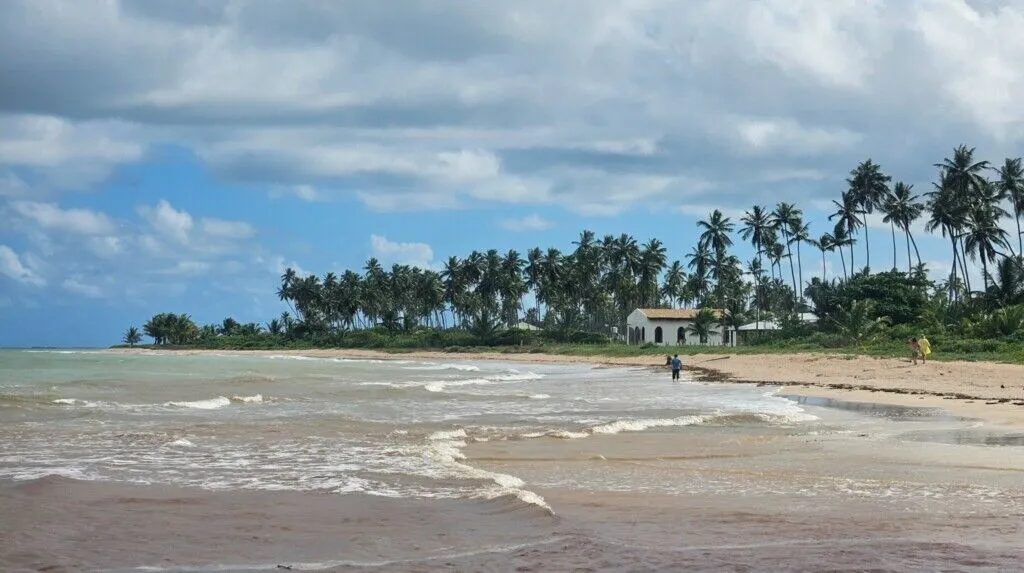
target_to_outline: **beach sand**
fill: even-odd
[[[960,416],[979,419],[1003,427],[1024,428],[1024,365],[983,362],[945,361],[914,365],[908,359],[888,359],[863,356],[815,354],[741,354],[709,353],[684,357],[684,371],[698,380],[779,385],[781,394],[814,396],[852,401],[941,408]],[[169,352],[206,353],[255,353],[320,357],[375,358],[412,358],[436,360],[495,360],[534,363],[563,363],[664,368],[664,358],[660,356],[578,356],[532,353],[503,353],[499,352],[453,353],[426,351],[394,353],[353,349],[316,349],[312,350],[238,351],[185,350]],[[115,352],[163,352],[146,349],[116,349]]]

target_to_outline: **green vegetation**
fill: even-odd
[[[755,335],[729,353],[817,351],[863,353],[881,356],[905,356],[909,337],[926,333],[937,357],[1024,362],[1024,240],[1018,231],[1024,208],[1024,170],[1019,159],[1009,159],[998,169],[974,158],[974,150],[961,145],[939,164],[935,189],[919,197],[908,183],[894,182],[870,158],[854,168],[828,222],[830,230],[814,239],[799,207],[782,201],[772,209],[755,204],[736,223],[717,209],[698,223],[701,237],[683,259],[670,262],[664,245],[654,238],[641,245],[630,235],[598,237],[584,230],[570,250],[531,248],[524,259],[518,252],[471,252],[466,258],[450,257],[440,272],[397,264],[386,270],[372,257],[361,272],[302,276],[287,268],[277,293],[292,309],[265,324],[241,324],[229,317],[219,325],[197,326],[187,314],[158,313],[142,327],[156,346],[238,349],[340,347],[396,351],[420,349],[463,351],[543,352],[588,355],[664,354],[664,347],[625,345],[612,334],[625,331],[625,317],[636,307],[694,307],[706,310],[689,329],[705,340],[719,321],[728,329],[756,320],[776,319],[782,329]],[[910,227],[924,216],[926,231],[949,239],[952,257],[951,273],[943,281],[930,281]],[[876,212],[890,227],[893,267],[872,273],[870,241],[865,218]],[[803,258],[808,247],[820,251],[823,275],[804,282]],[[735,237],[754,246],[755,258],[744,265],[731,251]],[[827,277],[826,254],[839,252],[843,276]],[[966,261],[981,261],[982,285],[971,285]],[[726,350],[702,345],[671,348],[688,354]],[[1019,235],[1014,241],[999,222],[1014,217]],[[816,324],[804,324],[796,317],[811,310],[820,318]],[[857,267],[859,239],[863,239],[864,267]],[[133,326],[124,342],[134,346],[139,336]],[[902,249],[906,255],[906,270],[897,268]],[[531,293],[535,303],[525,309],[524,298]],[[707,309],[722,309],[721,319]]]

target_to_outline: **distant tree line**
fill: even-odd
[[[394,334],[429,331],[470,334],[491,341],[523,322],[543,329],[552,340],[605,340],[616,326],[623,333],[627,314],[637,307],[688,307],[725,309],[721,322],[731,329],[754,319],[774,317],[802,336],[811,334],[794,319],[799,312],[814,311],[819,317],[817,331],[853,341],[894,326],[971,336],[1020,334],[1019,305],[1024,304],[1024,240],[1019,229],[1024,206],[1024,172],[1020,158],[1008,158],[998,169],[975,157],[975,149],[960,145],[939,164],[932,190],[918,195],[910,184],[893,181],[873,159],[862,161],[851,172],[822,233],[813,233],[799,206],[781,201],[772,208],[755,204],[735,222],[717,209],[697,223],[701,235],[682,259],[671,260],[663,243],[655,237],[642,243],[628,234],[602,236],[585,229],[568,250],[536,247],[525,252],[474,251],[463,258],[451,256],[440,271],[396,264],[386,269],[373,257],[360,270],[301,276],[291,267],[283,273],[277,295],[291,310],[264,324],[240,324],[229,317],[218,325],[197,326],[187,314],[161,313],[151,318],[141,329],[157,345],[188,345],[223,337],[274,337],[295,340],[328,340],[365,330]],[[949,239],[952,271],[942,281],[930,281],[911,228],[923,216],[926,231]],[[871,258],[879,254],[870,247],[867,217],[877,213],[890,228],[892,268],[872,273]],[[803,265],[808,248],[821,254],[821,275],[805,282]],[[754,258],[743,263],[732,251],[738,238],[754,247]],[[838,252],[843,274],[828,277],[827,254]],[[968,261],[980,261],[982,285],[971,284]],[[1013,239],[1002,223],[1013,218],[1018,236]],[[863,240],[864,265],[859,267],[857,243]],[[125,334],[126,344],[138,344],[138,332]],[[905,270],[900,270],[900,250],[905,251]]]

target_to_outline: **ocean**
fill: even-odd
[[[72,570],[258,570],[273,569],[521,571],[532,570],[841,570],[845,567],[902,570],[947,566],[951,570],[1014,570],[1024,553],[1024,442],[984,427],[934,409],[899,408],[780,396],[776,387],[669,380],[668,373],[650,369],[464,360],[318,358],[272,353],[150,354],[84,350],[0,350],[0,501],[6,528],[0,561],[13,570],[57,567]]]

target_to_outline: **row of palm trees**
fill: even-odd
[[[953,265],[943,289],[951,304],[965,299],[1004,300],[1001,296],[978,297],[1002,282],[990,281],[989,266],[1000,261],[999,273],[1021,268],[1024,240],[1020,233],[1020,220],[1024,212],[1024,174],[1021,158],[1009,158],[998,168],[975,158],[975,149],[960,145],[940,163],[934,188],[920,196],[909,183],[892,180],[873,159],[862,161],[851,172],[828,220],[828,231],[814,237],[800,207],[783,201],[771,208],[755,204],[735,222],[717,209],[698,222],[699,238],[682,260],[670,260],[664,244],[656,238],[643,243],[628,234],[597,236],[590,230],[583,231],[570,250],[532,248],[523,255],[517,250],[473,252],[464,258],[451,256],[438,271],[397,264],[387,269],[372,257],[361,271],[300,276],[291,267],[284,272],[277,294],[292,310],[265,325],[269,332],[333,332],[377,326],[404,330],[416,325],[444,328],[479,328],[512,327],[522,320],[559,329],[610,332],[612,327],[624,327],[626,315],[637,307],[674,306],[727,308],[726,320],[739,321],[750,312],[782,314],[806,309],[803,257],[806,246],[821,253],[823,281],[828,281],[826,255],[838,252],[842,265],[841,282],[871,271],[869,220],[875,216],[890,227],[894,271],[899,257],[898,233],[903,235],[908,274],[926,274],[912,229],[923,217],[924,229],[950,240]],[[161,314],[153,317],[143,330],[159,343],[263,330],[259,325],[226,324],[198,328],[187,315]],[[735,237],[753,246],[755,257],[744,264],[733,252]],[[981,261],[983,282],[981,292],[972,289],[967,262]],[[1017,240],[1013,241],[1001,223],[1008,217],[1016,218]],[[856,245],[863,239],[865,264],[858,270]]]
[[[714,306],[742,314],[746,309],[778,313],[804,308],[803,247],[817,248],[822,255],[822,280],[828,280],[826,254],[839,252],[845,280],[871,269],[869,218],[878,216],[891,227],[894,270],[898,259],[897,231],[904,236],[908,273],[925,273],[912,228],[923,216],[925,230],[950,239],[954,264],[947,284],[950,301],[972,294],[967,261],[980,261],[985,290],[989,288],[989,265],[1002,257],[1018,262],[1024,246],[1018,230],[1017,250],[1000,223],[1012,214],[1002,206],[1009,203],[1019,231],[1024,205],[1024,176],[1020,158],[1008,158],[998,170],[975,158],[975,149],[960,145],[941,163],[935,188],[921,196],[906,182],[893,182],[871,158],[853,168],[828,220],[832,229],[815,237],[797,205],[781,201],[772,209],[757,204],[745,212],[737,224],[718,209],[697,223],[701,235],[683,261],[669,262],[665,246],[656,238],[641,244],[630,235],[596,237],[592,231],[582,231],[572,250],[532,248],[523,257],[517,250],[473,252],[465,258],[450,257],[439,272],[399,264],[385,270],[375,258],[368,261],[362,272],[299,277],[292,268],[284,273],[278,296],[291,305],[296,319],[312,331],[348,329],[379,325],[397,328],[420,324],[445,328],[492,324],[515,325],[521,318],[565,328],[605,331],[609,326],[623,326],[626,315],[637,306]],[[732,251],[735,233],[754,248],[755,258],[744,266]],[[865,265],[858,271],[854,246],[863,238]],[[532,308],[523,308],[526,295],[533,294]]]

